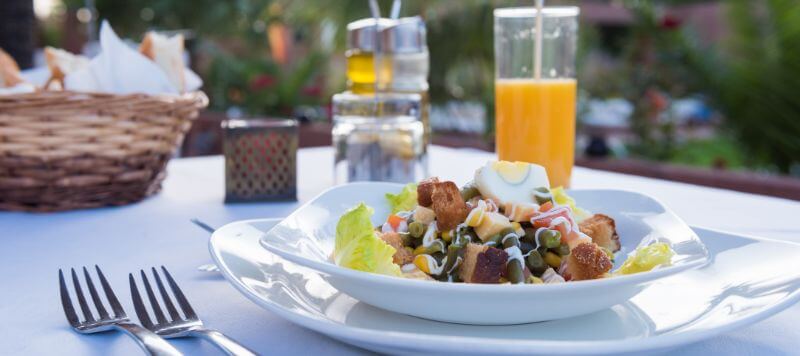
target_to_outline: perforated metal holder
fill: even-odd
[[[297,168],[296,161],[298,145],[298,129],[296,120],[266,119],[252,119],[238,120],[227,120],[222,123],[223,133],[223,149],[225,157],[226,187],[225,203],[239,202],[282,201],[297,199]]]

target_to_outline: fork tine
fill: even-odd
[[[81,310],[86,322],[91,322],[95,321],[93,316],[84,296],[77,274],[73,267],[71,270],[71,274],[75,291]]]
[[[104,275],[99,267],[100,266],[95,265],[95,268],[98,275],[105,294],[108,301],[111,307],[115,314],[115,318],[123,318],[127,317],[125,312],[116,296],[113,291]]]
[[[198,318],[187,299],[186,298],[171,275],[164,266],[160,266],[163,272],[173,293],[185,316],[189,319],[198,319]]]
[[[173,321],[181,320],[181,316],[176,309],[165,288],[157,271],[154,267],[151,267],[153,277],[154,277],[162,299],[170,316]]]
[[[79,324],[79,320],[71,301],[63,273],[64,272],[59,268],[59,277],[60,293],[61,301],[65,314],[68,321],[71,326],[75,327]]]
[[[86,283],[89,289],[90,295],[92,299],[99,314],[101,320],[104,319],[110,319],[109,315],[104,307],[102,302],[93,283],[92,279],[86,268],[87,267],[83,267],[83,271]]]
[[[132,273],[129,276],[129,282],[132,296],[132,300],[136,314],[140,322],[144,327],[151,330],[154,326],[148,314],[136,284],[135,279]]]
[[[165,317],[157,300],[145,273],[143,270],[140,270],[141,277],[153,311],[156,318],[158,324],[166,324],[167,322]]]

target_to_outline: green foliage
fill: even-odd
[[[610,56],[619,64],[584,71],[582,58],[588,49],[599,47],[601,40],[593,27],[582,26],[578,62],[581,93],[593,97],[622,97],[635,104],[632,127],[638,139],[631,149],[634,154],[654,159],[709,163],[702,155],[726,157],[730,165],[742,164],[760,166],[771,165],[785,173],[800,162],[800,102],[795,98],[800,89],[800,7],[795,0],[730,0],[724,2],[729,14],[730,43],[721,48],[695,48],[690,29],[664,27],[664,6],[700,2],[705,0],[620,0],[634,15],[632,25],[621,32],[620,41],[613,46],[621,52]],[[191,29],[195,65],[203,77],[214,109],[224,110],[233,105],[241,107],[248,113],[286,115],[297,105],[326,105],[331,93],[344,90],[342,54],[345,44],[345,23],[369,16],[366,0],[191,0],[95,0],[100,18],[109,19],[122,37],[138,40],[147,29],[170,30]],[[491,118],[494,100],[493,7],[528,6],[533,2],[518,0],[405,0],[403,15],[421,14],[427,22],[431,62],[431,100],[440,103],[455,99],[479,101],[485,104]],[[726,119],[726,125],[738,144],[710,145],[694,143],[681,147],[667,109],[669,98],[682,97],[697,93],[707,94]],[[285,25],[296,47],[289,62],[282,64],[274,59],[267,34],[270,25]],[[85,6],[84,0],[63,0],[68,9]],[[575,5],[579,2],[551,0],[548,5]],[[385,15],[392,0],[379,0]],[[746,149],[746,159],[739,160],[733,152]]]
[[[746,159],[743,155],[740,146],[737,142],[727,137],[722,136],[717,138],[698,140],[694,140],[683,143],[676,148],[669,160],[670,162],[687,165],[703,167],[714,167],[730,169],[740,169],[744,167],[746,163]]]
[[[686,65],[690,57],[691,53],[687,40],[687,30],[680,27],[680,23],[669,24],[669,21],[678,21],[663,16],[661,11],[665,1],[654,2],[629,0],[623,2],[633,15],[633,20],[622,42],[621,65],[613,70],[606,72],[601,75],[582,82],[592,95],[614,95],[623,97],[635,106],[631,118],[631,129],[637,139],[630,146],[630,150],[634,155],[657,160],[667,160],[673,155],[677,145],[676,128],[669,109],[669,98],[680,98],[702,91],[703,85]]]
[[[800,52],[797,47],[800,42],[800,7],[795,0],[769,0],[763,1],[731,0],[727,2],[732,35],[727,48],[719,49],[714,56],[709,56],[707,49],[699,49],[695,56],[695,62],[701,75],[708,83],[708,91],[717,106],[724,114],[726,122],[752,160],[773,165],[781,172],[788,173],[793,165],[800,163],[800,102],[796,99],[800,90]]]

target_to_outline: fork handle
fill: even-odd
[[[162,338],[154,333],[136,324],[126,322],[114,324],[116,328],[126,333],[136,340],[137,343],[147,354],[155,356],[182,356],[183,354],[177,349]]]
[[[229,355],[242,356],[256,356],[257,354],[232,339],[217,331],[206,329],[195,329],[190,332],[191,335],[203,338],[210,342]]]

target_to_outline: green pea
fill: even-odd
[[[480,195],[480,191],[474,185],[471,181],[463,187],[460,192],[463,200],[467,201],[475,197]]]
[[[503,236],[502,243],[503,241],[503,246],[504,248],[508,248],[514,246],[519,246],[519,240],[517,235],[512,233],[510,237],[508,234],[504,235],[500,234]],[[504,237],[508,235],[508,238]]]
[[[506,228],[500,231],[500,233],[501,236],[506,236],[506,235],[514,233],[516,236],[515,230],[512,228]]]
[[[415,238],[419,238],[423,237],[426,230],[426,226],[423,224],[419,222],[413,222],[408,225],[408,227],[410,235],[414,237]]]
[[[541,255],[536,251],[531,251],[531,253],[527,256],[526,261],[526,265],[533,274],[537,276],[540,276],[547,270],[548,266],[545,262]]]
[[[539,245],[544,246],[548,248],[557,248],[561,243],[561,233],[556,230],[545,229],[539,233]]]
[[[535,250],[540,254],[538,255],[543,256],[549,251],[547,250],[549,249],[542,245],[541,245]]]
[[[492,236],[483,243],[487,245],[494,247],[500,247],[501,242],[503,235],[498,234]]]
[[[400,233],[400,236],[402,240],[403,244],[403,246],[413,246],[414,242],[414,238],[408,233]]]
[[[430,245],[426,247],[422,245],[417,246],[414,251],[414,255],[429,254],[440,253],[444,253],[446,249],[445,246],[447,245],[440,239],[438,239],[433,241]]]
[[[565,243],[561,243],[555,250],[554,248],[555,253],[561,256],[566,256],[570,254],[570,250],[569,246]]]
[[[552,200],[552,195],[549,189],[545,187],[535,188],[533,194],[538,204],[544,204],[547,202],[551,202]]]
[[[508,280],[513,284],[524,283],[525,278],[524,277],[523,267],[519,260],[513,260],[508,263],[506,274]]]

